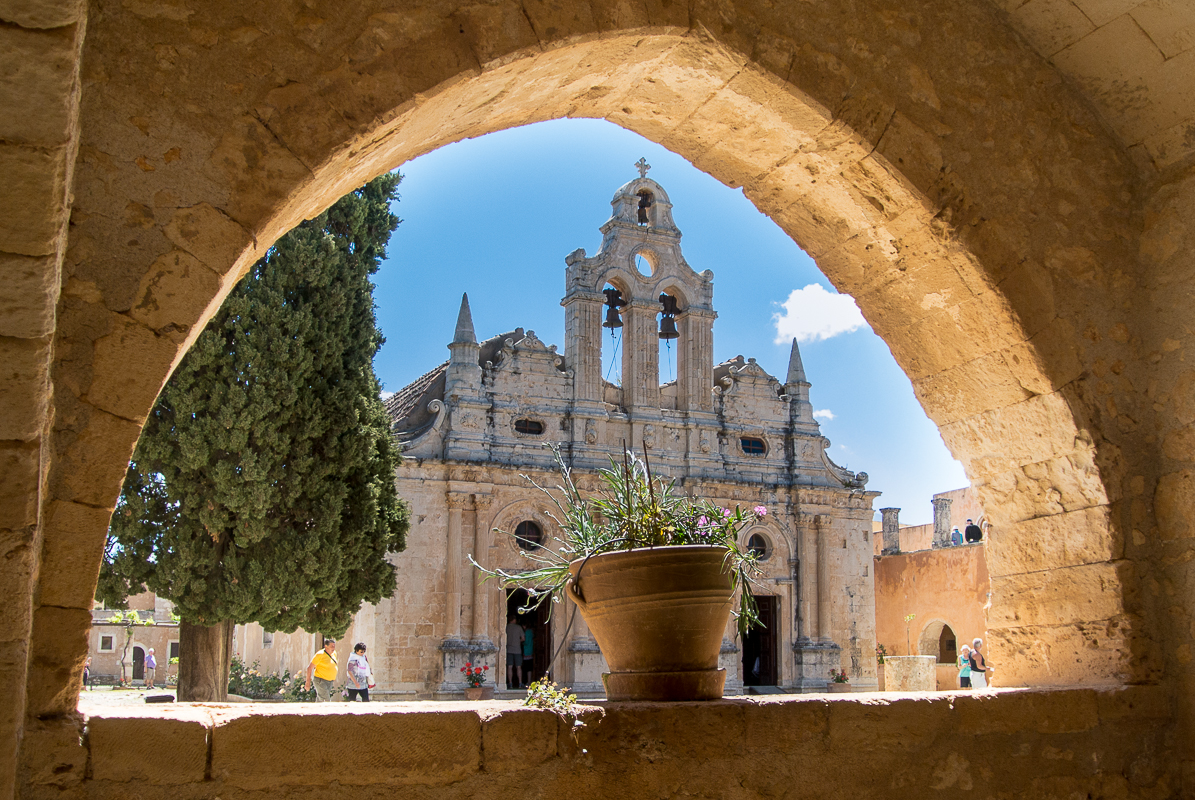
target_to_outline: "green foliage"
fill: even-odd
[[[395,493],[393,473],[397,457],[371,362],[383,339],[376,326],[370,280],[399,221],[389,207],[401,175],[382,175],[282,237],[236,287],[193,345],[158,398],[138,443],[109,532],[98,596],[114,606],[146,588],[172,600],[182,620],[207,627],[223,621],[260,622],[266,630],[292,632],[299,626],[341,636],[363,600],[373,603],[394,593],[395,570],[385,557],[404,548],[409,514]]]
[[[304,681],[303,675],[291,675],[288,670],[280,674],[262,672],[258,660],[247,666],[235,655],[232,660],[228,690],[229,694],[234,694],[253,699],[285,700],[291,702],[307,702],[316,700],[314,689],[305,691],[303,687]]]
[[[571,694],[568,688],[559,687],[553,680],[541,679],[532,682],[527,689],[527,696],[523,704],[525,706],[550,711],[570,725],[569,732],[575,741],[580,729],[586,727],[585,723],[580,719],[581,711],[575,694]],[[606,711],[600,710],[600,714],[604,717]]]
[[[707,500],[683,496],[675,492],[675,483],[652,474],[649,462],[625,450],[622,465],[611,459],[611,468],[599,470],[601,489],[592,496],[582,496],[558,447],[550,444],[562,478],[555,492],[522,477],[550,498],[557,512],[550,515],[561,533],[549,547],[520,553],[537,565],[531,570],[514,573],[484,569],[469,557],[474,566],[508,586],[525,588],[532,599],[529,607],[536,607],[546,599],[558,600],[570,578],[569,565],[574,561],[602,553],[649,547],[689,545],[712,545],[725,548],[733,591],[739,591],[738,625],[742,633],[759,622],[756,602],[746,587],[759,572],[755,552],[740,548],[737,535],[745,526],[767,515],[766,507],[758,506],[751,511],[723,508]]]
[[[882,644],[877,644],[876,648],[877,664],[884,664],[886,656],[888,655],[885,646]]]
[[[844,684],[849,682],[849,677],[845,670],[831,670],[831,678],[834,683]]]

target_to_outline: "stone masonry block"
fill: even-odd
[[[182,342],[181,335],[160,335],[142,324],[122,315],[115,315],[113,333],[96,340],[92,383],[87,392],[87,400],[96,407],[120,417],[142,423],[148,415],[178,355]],[[159,322],[172,314],[159,308],[153,313],[147,305],[139,309],[148,318]],[[142,301],[153,306],[152,296],[147,289]],[[210,276],[211,272],[196,264],[195,268]],[[164,296],[162,302],[171,302]],[[170,294],[164,288],[162,294]]]
[[[65,206],[66,190],[65,183],[67,151],[65,147],[49,149],[12,144],[0,144],[0,174],[5,177],[0,189],[0,216],[6,223],[0,230],[0,251],[31,256],[43,256],[55,253],[66,211]]]
[[[0,529],[21,529],[36,524],[38,509],[40,454],[40,442],[14,441],[0,441]]]
[[[27,641],[32,624],[32,600],[35,588],[34,576],[37,572],[35,545],[35,528],[31,527],[18,530],[0,530],[0,564],[4,565],[0,573],[0,596],[10,598],[6,608],[6,614],[0,617],[0,642],[14,642]],[[26,659],[23,654],[19,659],[23,670]]]
[[[54,331],[55,307],[58,299],[59,273],[57,261],[53,256],[31,257],[0,253],[0,273],[4,278],[0,285],[0,336],[34,339],[48,335]]]
[[[91,775],[94,780],[159,785],[198,783],[204,780],[207,761],[208,738],[211,719],[208,713],[200,708],[177,707],[166,710],[120,710],[120,716],[90,716],[87,721],[88,742],[91,756]]]
[[[55,493],[59,498],[102,508],[114,507],[141,429],[142,425],[79,403],[80,426],[76,431],[57,433],[59,468],[52,477]]]
[[[49,337],[38,339],[22,339],[0,336],[0,440],[17,440],[30,441],[39,438],[45,425],[50,386],[49,377],[51,345]]]
[[[76,788],[84,781],[87,759],[87,751],[83,739],[83,720],[78,714],[70,713],[41,720],[27,717],[24,726],[20,765],[24,783],[39,787],[53,787],[60,790]],[[42,793],[28,792],[33,796],[49,797],[62,795],[46,791]]]
[[[81,0],[1,0],[0,5],[0,19],[27,28],[53,28],[71,25],[81,20],[85,13],[86,4]]]
[[[165,227],[165,233],[168,239],[220,275],[227,274],[247,250],[255,244],[248,232],[227,215],[207,203],[203,203],[192,207],[177,210]]]
[[[170,328],[187,331],[204,319],[220,294],[221,284],[219,276],[193,256],[181,250],[175,250],[158,258],[143,276],[129,317],[154,331]]]
[[[72,132],[79,49],[81,45],[80,30],[74,26],[44,30],[32,30],[0,25],[0,105],[7,112],[0,116],[0,141],[41,146],[60,146],[66,144]]]
[[[216,713],[212,742],[212,778],[244,790],[275,790],[285,786],[323,786],[335,781],[344,786],[356,785],[445,784],[461,780],[477,772],[481,759],[481,718],[472,711],[447,711],[444,706],[428,703],[425,709],[383,714],[342,707],[308,708],[301,714],[258,710],[250,715]]]
[[[1159,676],[1156,669],[1134,657],[1133,648],[1134,621],[1130,617],[1122,615],[1107,620],[1053,625],[1006,627],[989,624],[986,641],[989,663],[995,668],[994,679],[999,685],[1066,686],[1084,685],[1091,686],[1124,684],[1129,681],[1156,680]]]
[[[1132,568],[1128,561],[1095,563],[1007,576],[992,575],[991,582],[993,604],[988,613],[988,624],[997,627],[1070,624],[1110,619],[1123,614],[1126,606],[1125,593],[1132,591]]]
[[[28,683],[27,717],[42,717],[69,714],[75,710],[81,684],[82,666],[88,652],[88,635],[91,624],[90,610],[41,606],[34,611],[31,641],[30,674],[38,677]]]
[[[70,608],[91,609],[94,598],[99,567],[102,557],[111,510],[55,500],[50,505],[44,527],[39,586],[41,604]]]
[[[505,710],[489,716],[483,709],[482,737],[483,770],[487,772],[522,772],[555,757],[557,753],[557,735],[558,719],[554,714],[536,709]]]
[[[1064,568],[1077,565],[1113,561],[1123,557],[1124,541],[1119,529],[1113,525],[1108,505],[1084,509],[1025,520],[1003,529],[988,544],[986,553],[989,570],[994,577]]]
[[[942,426],[941,431],[944,440],[955,455],[966,459],[981,476],[1005,471],[1019,466],[1043,461],[1073,452],[1078,434],[1073,414],[1061,392],[1033,397],[1024,401]]]
[[[976,735],[995,734],[1009,734],[1029,729],[1044,734],[1058,734],[1088,731],[1100,724],[1097,700],[1098,692],[1094,689],[1077,689],[1064,691],[1034,691],[1002,692],[998,695],[986,694],[962,694],[953,700],[958,727]]]

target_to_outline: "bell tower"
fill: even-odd
[[[716,316],[712,306],[712,271],[696,272],[686,263],[680,247],[681,233],[672,219],[672,205],[664,188],[646,175],[651,166],[642,158],[635,165],[641,175],[614,192],[611,217],[599,228],[604,236],[599,252],[590,258],[580,249],[566,257],[566,293],[561,303],[566,308],[566,359],[574,373],[574,410],[581,418],[591,413],[605,415],[607,401],[633,420],[653,420],[662,417],[659,353],[660,339],[675,339],[677,356],[677,383],[674,402],[666,405],[680,412],[713,413],[712,327]],[[608,382],[602,372],[603,348],[618,347],[621,358],[621,386]]]

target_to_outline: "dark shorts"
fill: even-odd
[[[350,688],[347,690],[348,696],[348,702],[354,702],[359,696],[362,702],[369,702],[368,688],[356,689]]]
[[[965,677],[960,677],[960,688],[971,688],[971,680],[969,676]]]

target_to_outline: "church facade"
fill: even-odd
[[[764,573],[754,588],[765,627],[738,638],[733,619],[726,632],[721,663],[727,670],[728,694],[759,686],[800,692],[824,690],[833,669],[844,669],[858,691],[876,687],[872,501],[866,477],[833,464],[809,401],[809,384],[795,340],[783,382],[742,356],[716,365],[713,360],[713,273],[694,271],[684,259],[668,196],[639,163],[641,176],[616,190],[598,254],[577,250],[565,257],[565,345],[563,354],[522,328],[478,341],[466,296],[462,301],[448,360],[397,392],[386,404],[405,457],[395,476],[399,494],[411,505],[412,523],[406,552],[396,556],[399,583],[394,598],[362,608],[340,649],[347,656],[352,641],[368,641],[377,684],[374,694],[383,699],[445,698],[463,693],[462,665],[487,663],[500,693],[507,684],[506,626],[511,613],[532,633],[531,675],[547,674],[583,695],[600,695],[604,658],[569,601],[520,615],[527,594],[489,582],[472,564],[514,572],[531,568],[526,554],[553,541],[552,501],[530,483],[553,486],[556,473],[549,442],[558,446],[582,490],[597,488],[596,471],[621,455],[623,444],[648,452],[655,472],[674,479],[681,492],[730,506],[766,506],[768,516],[744,533],[741,544],[759,552]],[[674,338],[677,379],[660,385],[660,337]],[[604,348],[614,348],[621,361],[621,386],[602,375]],[[243,637],[246,659],[276,662],[251,632]]]
[[[372,610],[373,660],[381,694],[432,696],[458,693],[464,661],[488,663],[504,687],[506,620],[524,598],[484,578],[468,561],[513,572],[530,567],[522,551],[550,544],[555,531],[550,500],[529,483],[555,484],[550,442],[558,444],[582,487],[595,487],[594,474],[627,445],[647,449],[655,470],[674,479],[682,492],[732,506],[766,506],[769,516],[743,534],[743,544],[761,552],[764,575],[755,588],[767,627],[742,639],[728,626],[722,659],[731,692],[753,684],[808,691],[824,688],[832,668],[844,668],[859,689],[875,686],[872,500],[864,474],[853,474],[830,461],[809,400],[809,386],[795,341],[785,381],[770,376],[752,358],[713,362],[713,274],[694,271],[685,260],[668,196],[640,164],[641,176],[616,191],[599,252],[590,258],[582,249],[565,257],[565,352],[520,329],[478,341],[466,297],[462,302],[449,359],[394,395],[387,403],[405,458],[396,475],[399,494],[411,504],[413,523],[406,552],[398,556],[398,593]],[[604,660],[581,619],[566,602],[518,620],[533,631],[534,675],[545,673],[583,693],[599,693]],[[676,380],[660,385],[660,331],[675,332]],[[603,348],[613,347],[611,331],[620,336],[621,386],[603,378]]]

